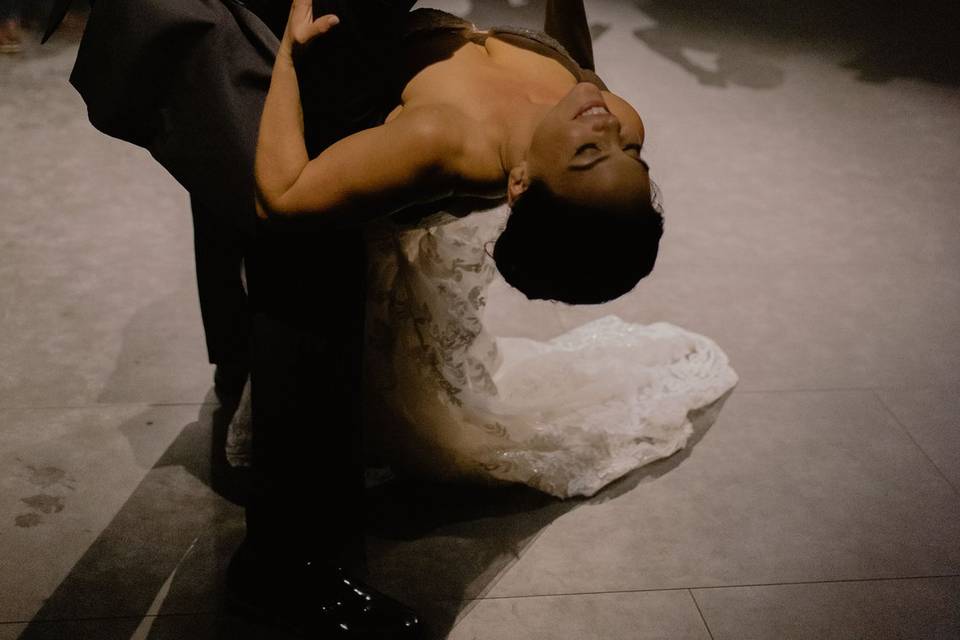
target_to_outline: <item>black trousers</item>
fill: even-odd
[[[333,228],[308,220],[298,224],[261,223],[256,230],[255,240],[245,259],[252,318],[251,381],[252,385],[254,490],[247,507],[248,543],[265,554],[348,564],[358,561],[363,524],[362,369],[366,291],[366,258],[362,230],[359,226]],[[390,54],[392,26],[412,4],[412,0],[323,0],[317,13],[335,13],[340,17],[339,34],[298,65],[301,84],[314,82],[313,90],[303,94],[308,129],[331,143],[354,132],[377,125],[386,105],[379,103],[381,57]],[[357,85],[369,86],[369,90],[356,91]]]
[[[198,200],[190,199],[193,221],[195,264],[201,315],[203,323],[209,362],[220,365],[230,365],[239,370],[248,369],[252,321],[250,306],[242,279],[243,264],[252,248],[252,239],[234,224],[217,215]]]

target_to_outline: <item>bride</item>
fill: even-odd
[[[308,122],[318,114],[290,109],[301,102],[295,68],[284,61],[339,27],[330,15],[314,20],[307,2],[293,8],[265,106],[257,152],[258,213],[267,218],[311,217],[331,226],[454,194],[488,198],[485,210],[462,218],[442,211],[408,226],[383,218],[368,226],[368,311],[365,353],[367,440],[397,467],[438,478],[523,483],[557,496],[591,495],[626,472],[680,450],[692,433],[690,414],[717,402],[738,380],[722,351],[711,340],[665,323],[642,327],[608,316],[545,342],[491,335],[482,322],[488,288],[495,277],[505,277],[529,297],[599,303],[628,291],[653,268],[661,220],[647,166],[639,157],[644,133],[641,118],[552,39],[519,30],[481,30],[451,15],[427,10],[414,11],[403,32],[416,63],[394,67],[399,105],[385,117],[385,123],[326,146]],[[231,460],[242,463],[249,438],[249,410],[242,406],[232,425],[228,445]],[[478,84],[515,97],[492,100],[458,93]],[[580,263],[563,255],[574,248],[586,255]],[[505,188],[508,207],[496,205]],[[444,62],[425,66],[423,57]],[[530,57],[531,41],[540,52]]]
[[[722,351],[710,340],[665,323],[639,327],[608,316],[544,343],[490,334],[482,321],[491,282],[500,276],[532,298],[598,303],[628,291],[653,267],[662,222],[647,164],[639,157],[645,131],[639,115],[596,77],[582,2],[548,1],[546,27],[567,46],[542,33],[508,28],[482,30],[455,16],[434,10],[416,10],[377,33],[408,53],[382,68],[315,52],[323,75],[296,83],[294,69],[282,61],[349,28],[322,17],[313,21],[309,0],[297,0],[283,41],[257,144],[258,202],[262,216],[309,217],[332,225],[345,218],[364,219],[452,193],[479,197],[481,212],[459,218],[450,199],[426,205],[442,212],[407,226],[383,217],[368,227],[368,316],[365,355],[369,439],[398,466],[437,477],[525,483],[557,496],[590,495],[625,472],[681,449],[691,433],[689,414],[720,399],[737,381]],[[197,198],[216,210],[246,212],[245,161],[251,154],[249,112],[258,113],[277,42],[261,22],[235,3],[140,4],[128,16],[122,2],[96,4],[106,18],[90,24],[74,73],[96,127],[147,148]],[[329,108],[309,87],[329,88],[330,77],[361,92],[380,87],[374,104],[388,105],[381,114]],[[186,47],[191,22],[224,25],[223,33],[237,39],[230,65],[222,64],[223,43],[212,42],[208,55]],[[249,392],[231,430],[231,458],[240,463],[249,440]],[[325,150],[323,116],[339,130],[357,128],[360,120],[384,123],[335,142]],[[359,69],[381,75],[372,79],[351,85],[350,72]],[[370,1],[341,5],[362,18]],[[170,59],[158,45],[185,39]],[[381,5],[404,10],[412,0],[385,0]],[[112,48],[139,55],[104,59]],[[280,11],[273,27],[280,32],[287,17]],[[299,113],[301,87],[306,113]],[[384,25],[369,16],[373,30]],[[283,2],[258,4],[282,9]]]
[[[368,228],[369,266],[365,358],[366,438],[371,457],[405,471],[442,480],[523,483],[558,497],[588,496],[632,470],[682,449],[692,434],[691,416],[708,407],[719,406],[738,380],[723,351],[710,339],[665,322],[643,326],[608,315],[544,342],[492,334],[484,322],[491,286],[501,276],[487,250],[506,224],[507,206],[460,217],[441,212],[412,226],[383,220]],[[248,385],[229,429],[227,457],[237,467],[249,464],[250,414]]]
[[[496,280],[502,278],[487,250],[506,224],[507,206],[462,217],[442,212],[411,226],[383,220],[368,228],[369,266],[365,358],[366,438],[369,457],[404,471],[441,480],[522,483],[558,497],[589,496],[628,472],[680,450],[693,433],[691,418],[705,408],[719,408],[738,379],[723,351],[710,339],[665,322],[648,325],[629,324],[610,314],[546,341],[494,335],[483,321],[487,306],[501,301],[488,295]],[[227,457],[235,466],[249,465],[250,429],[249,385],[229,429]]]

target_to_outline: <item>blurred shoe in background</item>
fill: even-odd
[[[0,53],[18,53],[22,51],[22,37],[19,17],[4,18],[0,24]]]

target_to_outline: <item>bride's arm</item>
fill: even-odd
[[[451,194],[455,177],[448,168],[454,165],[458,149],[457,137],[436,109],[413,109],[390,123],[352,135],[334,144],[313,160],[309,159],[304,138],[303,115],[294,60],[295,51],[316,37],[320,37],[339,22],[334,15],[313,20],[311,0],[295,0],[278,53],[260,124],[255,165],[257,214],[262,218],[316,215],[331,223],[362,221],[369,217],[388,214],[412,203],[436,199]]]

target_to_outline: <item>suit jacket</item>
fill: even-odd
[[[146,148],[205,209],[225,217],[245,234],[252,235],[256,221],[253,196],[253,168],[258,127],[279,40],[253,13],[232,0],[98,0],[93,7],[70,80],[87,104],[90,121],[101,132]]]

